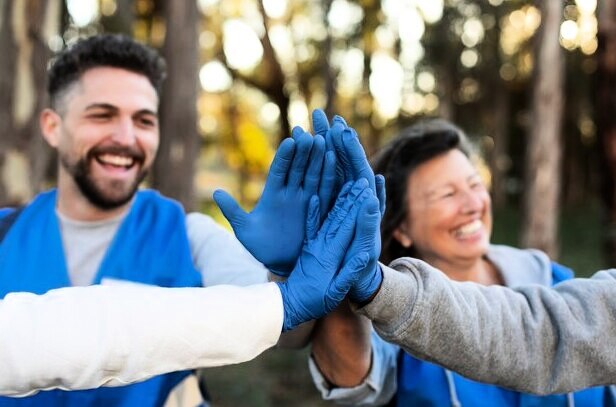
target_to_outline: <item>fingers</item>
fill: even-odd
[[[322,174],[322,170],[325,153],[325,141],[323,137],[319,135],[316,135],[313,140],[313,144],[304,181],[304,190],[307,194],[312,195],[316,194],[318,190],[320,181]]]
[[[326,217],[332,202],[336,185],[336,157],[334,151],[327,151],[324,162],[322,171],[321,180],[319,186],[319,196],[321,208],[320,212],[322,218]]]
[[[214,192],[213,197],[214,200],[220,209],[223,215],[229,222],[231,226],[234,230],[238,227],[244,224],[246,219],[247,215],[243,210],[238,204],[233,197],[224,190],[219,189]]]
[[[335,120],[333,125],[330,129],[329,134],[333,148],[336,154],[337,162],[337,174],[342,182],[354,181],[350,168],[350,164],[344,148],[343,137],[343,133],[347,130],[345,126],[342,125],[340,120]]]
[[[342,188],[339,193],[335,203],[331,210],[327,214],[326,219],[321,227],[321,231],[327,231],[334,220],[337,216],[337,213],[343,209],[341,208],[345,205],[345,200],[352,187],[355,184],[352,182],[347,182]]]
[[[306,240],[309,241],[315,239],[317,235],[319,229],[320,219],[319,198],[315,195],[310,198],[307,212],[306,223]]]
[[[345,120],[342,116],[336,115],[335,114],[333,121],[334,124],[337,123],[341,124],[344,127],[348,127],[348,126]]]
[[[369,189],[365,180],[356,189],[352,189],[347,198],[344,210],[339,212],[339,217],[333,222],[328,232],[327,237],[344,248],[344,254],[348,250],[354,234],[358,220],[358,214],[363,201],[364,201],[373,195]],[[360,183],[361,179],[356,184]]]
[[[281,142],[277,150],[271,165],[267,178],[265,188],[267,189],[268,187],[277,188],[284,186],[294,156],[296,145],[295,141],[291,138],[287,138]]]
[[[365,252],[360,252],[349,260],[334,277],[328,288],[328,292],[326,296],[326,312],[333,310],[345,297],[355,282],[357,282],[361,276],[369,261],[369,255]]]
[[[372,195],[362,202],[358,212],[356,225],[355,236],[351,245],[357,245],[356,252],[361,251],[369,252],[376,261],[380,253],[372,253],[379,251],[380,243],[380,218],[379,203],[377,198]]]
[[[313,131],[315,135],[320,135],[325,138],[327,132],[330,128],[328,120],[326,115],[324,111],[320,109],[315,109],[312,113],[312,123]]]
[[[297,140],[304,132],[303,128],[299,126],[294,126],[292,130],[291,137],[295,140]]]
[[[376,195],[376,191],[373,171],[368,161],[364,150],[354,129],[348,128],[343,131],[342,140],[344,147],[345,156],[347,157],[347,163],[349,167],[347,172],[350,172],[352,179],[366,178],[369,182],[372,190]]]
[[[385,179],[383,175],[377,174],[375,177],[376,194],[379,202],[379,209],[382,217],[384,215],[386,207],[386,196]]]
[[[308,161],[313,144],[313,137],[308,133],[302,130],[302,134],[298,134],[296,139],[294,138],[296,145],[295,153],[289,171],[288,186],[293,187],[300,187],[304,178]]]

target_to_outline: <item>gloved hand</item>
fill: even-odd
[[[300,254],[305,235],[306,211],[310,197],[318,193],[326,200],[333,192],[333,186],[327,186],[328,178],[330,183],[334,183],[335,157],[331,154],[324,161],[325,151],[325,142],[322,136],[313,137],[297,126],[293,131],[293,137],[285,140],[281,143],[272,162],[262,195],[252,212],[246,214],[229,194],[222,190],[215,191],[213,198],[230,224],[237,238],[254,257],[276,274],[286,276],[293,268]],[[327,177],[322,177],[322,169],[324,174],[331,174]]]
[[[372,209],[363,209],[363,203],[373,196],[364,178],[352,184],[348,184],[344,186],[332,210],[319,230],[319,198],[313,197],[310,204],[306,228],[306,241],[299,259],[287,281],[278,283],[282,296],[284,308],[284,316],[283,331],[287,331],[309,320],[319,318],[331,311],[344,299],[353,284],[364,275],[369,258],[368,253],[358,251],[341,267],[347,251],[352,241],[356,226],[365,222],[377,225],[367,225],[366,229],[378,228],[378,218],[371,216],[365,219],[358,216],[359,213],[371,213]],[[360,244],[359,248],[369,246],[366,244]]]
[[[328,154],[333,151],[336,156],[336,181],[335,185],[340,186],[347,182],[353,181],[363,178],[367,179],[371,189],[379,200],[381,213],[383,215],[385,208],[385,187],[384,178],[378,179],[376,178],[355,130],[347,125],[344,119],[339,115],[335,115],[330,128],[327,117],[323,111],[319,109],[315,109],[312,114],[312,121],[313,131],[317,134],[322,135],[325,139]]]
[[[363,253],[368,253],[368,262],[359,279],[354,283],[349,292],[349,299],[358,304],[363,304],[369,300],[379,288],[383,278],[382,271],[378,263],[381,248],[380,227],[381,214],[379,206],[379,200],[372,195],[365,200],[358,214],[358,221],[356,226],[354,238],[348,251],[345,258],[345,263]]]

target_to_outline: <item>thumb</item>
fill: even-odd
[[[232,196],[222,189],[219,189],[214,192],[213,197],[214,200],[220,209],[223,215],[229,222],[231,226],[235,231],[236,227],[243,224],[247,215],[235,200]]]
[[[352,287],[359,281],[363,271],[367,266],[369,261],[369,254],[366,252],[360,252],[346,263],[333,279],[329,287],[327,298],[328,311],[338,306]]]

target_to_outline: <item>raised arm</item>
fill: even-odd
[[[56,388],[65,389],[87,389],[102,386],[118,386],[174,371],[244,362],[251,359],[276,343],[281,331],[283,316],[282,299],[275,283],[245,287],[220,286],[208,288],[163,288],[144,286],[98,286],[65,288],[51,291],[41,296],[28,293],[15,293],[7,295],[0,303],[0,395],[28,395],[37,390]]]
[[[492,383],[521,391],[541,394],[562,393],[593,386],[616,383],[616,274],[616,270],[602,271],[590,278],[569,280],[551,288],[536,285],[511,289],[499,286],[482,286],[477,284],[453,282],[437,270],[419,260],[404,258],[391,263],[394,270],[385,268],[382,286],[372,302],[359,311],[371,319],[376,329],[382,337],[401,346],[416,357],[435,362],[475,380]]]

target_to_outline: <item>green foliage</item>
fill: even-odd
[[[599,205],[595,202],[589,202],[582,205],[564,209],[560,217],[560,225],[559,236],[560,246],[558,262],[574,270],[577,277],[587,277],[597,271],[608,267],[603,255],[601,215]],[[521,223],[521,213],[519,209],[511,205],[495,211],[494,216],[494,226],[492,238],[492,242],[496,244],[504,244],[517,247],[519,243],[519,227]]]

